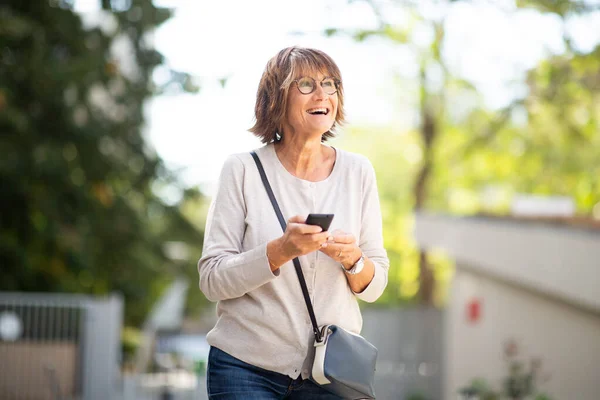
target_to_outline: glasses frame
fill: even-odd
[[[296,86],[301,94],[305,95],[309,95],[313,93],[314,93],[317,88],[317,81],[313,78],[309,76],[302,76],[304,77],[299,77],[299,78],[292,81],[292,83],[296,83]],[[330,96],[336,94],[339,90],[339,86],[341,83],[341,81],[333,77],[327,76],[322,79],[319,83],[325,93]],[[311,92],[305,93],[301,91],[299,85],[298,86],[298,81],[303,79],[311,79],[313,82],[313,88]],[[328,93],[323,86],[323,82],[329,79],[333,80],[335,87],[335,91],[332,93]]]

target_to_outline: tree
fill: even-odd
[[[449,129],[444,136],[435,162],[445,167],[437,169],[435,191],[432,195],[433,205],[438,209],[448,208],[442,201],[443,193],[453,181],[455,187],[463,189],[461,197],[471,199],[463,212],[489,211],[505,213],[509,211],[511,195],[515,193],[529,193],[543,195],[564,195],[574,198],[578,214],[590,216],[595,206],[600,212],[600,188],[597,181],[600,152],[598,131],[600,112],[598,108],[600,93],[598,66],[600,62],[600,45],[587,53],[579,52],[567,29],[563,29],[564,53],[542,61],[522,77],[528,89],[523,98],[516,98],[511,105],[496,114],[477,106],[463,123],[463,129]],[[556,14],[566,23],[572,16],[579,16],[593,10],[594,6],[587,3],[586,7],[576,2],[557,2],[529,1],[517,3],[523,7],[531,7]],[[478,191],[485,191],[487,187],[492,189],[500,199],[495,205],[486,205]]]
[[[418,83],[414,91],[414,105],[419,111],[419,126],[416,132],[422,151],[421,163],[415,174],[413,184],[413,209],[418,212],[424,208],[429,197],[428,190],[434,167],[434,154],[436,143],[446,122],[446,92],[451,84],[472,88],[467,82],[452,78],[442,56],[445,32],[445,11],[440,12],[436,18],[425,17],[418,2],[405,1],[401,3],[412,20],[412,26],[398,26],[386,20],[378,2],[368,1],[379,21],[379,28],[368,30],[357,30],[349,33],[356,41],[362,41],[375,36],[391,42],[410,51],[418,65]],[[418,295],[422,304],[434,304],[435,278],[425,250],[421,250],[418,255],[419,277]],[[423,44],[414,38],[416,34],[414,27],[421,26],[432,33],[430,42]],[[331,35],[341,33],[335,29],[327,29],[326,34]],[[447,8],[448,2],[436,2],[441,9]],[[437,84],[432,85],[433,80],[440,80]]]
[[[0,219],[0,261],[3,273],[0,290],[80,292],[98,294],[119,291],[125,296],[127,322],[139,325],[150,305],[173,275],[182,271],[164,252],[164,243],[173,240],[201,243],[202,235],[180,212],[181,204],[167,205],[156,193],[156,188],[165,185],[177,186],[178,182],[144,140],[142,110],[145,100],[162,90],[152,83],[152,72],[162,61],[162,57],[152,46],[148,35],[171,15],[168,10],[155,7],[150,0],[102,1],[100,26],[85,27],[80,16],[73,9],[75,0],[7,0],[0,7],[0,178],[2,213]],[[189,75],[174,72],[171,84],[193,90]],[[186,190],[184,201],[193,201],[201,196],[196,190]]]
[[[507,213],[511,196],[517,192],[574,195],[580,212],[590,213],[600,196],[597,180],[598,172],[596,160],[600,159],[598,148],[598,95],[598,50],[586,55],[575,53],[571,39],[565,34],[565,54],[549,59],[523,77],[531,90],[525,97],[517,98],[501,110],[493,111],[486,109],[474,84],[451,74],[444,57],[446,12],[459,0],[420,2],[407,0],[391,2],[365,1],[371,5],[380,25],[374,29],[339,30],[332,28],[325,30],[326,35],[346,34],[358,42],[374,38],[392,43],[399,50],[409,50],[418,69],[418,75],[402,80],[404,92],[410,91],[413,109],[418,110],[419,123],[415,130],[404,134],[415,139],[420,148],[418,169],[411,168],[413,209],[417,211],[425,208],[464,214],[489,211]],[[419,252],[419,301],[430,305],[434,299],[436,276],[447,277],[446,261],[436,255]],[[517,6],[555,13],[565,20],[594,10],[598,7],[585,2],[518,1]],[[385,247],[405,257],[394,266],[413,270],[414,254],[410,244],[397,245],[398,240],[391,240]],[[476,99],[476,104],[460,117],[450,115],[451,105],[461,102],[465,98]],[[401,24],[390,21],[386,7],[397,7],[410,17]],[[385,168],[378,170],[378,176],[386,171],[401,170],[405,167],[400,157],[388,157]],[[398,188],[395,193],[382,196],[382,202],[406,202],[404,191]],[[386,221],[396,228],[396,232],[409,233],[405,222],[399,230],[397,220],[388,216]],[[416,28],[429,32],[430,40],[426,42],[415,37]],[[485,198],[490,191],[500,199],[488,203]],[[526,123],[518,120],[525,113]],[[388,142],[385,147],[384,154],[391,148]],[[380,190],[391,191],[389,186]]]

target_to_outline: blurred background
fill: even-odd
[[[348,121],[332,145],[368,156],[376,170],[383,216],[385,245],[391,262],[388,287],[377,304],[363,304],[364,335],[378,346],[377,398],[415,400],[460,399],[600,399],[600,1],[320,0],[290,1],[262,0],[1,0],[0,9],[0,399],[205,399],[206,334],[215,322],[215,310],[198,289],[196,263],[201,254],[205,218],[223,161],[229,154],[248,151],[261,145],[247,130],[252,124],[256,89],[266,62],[282,48],[297,45],[321,49],[333,57],[342,71]]]

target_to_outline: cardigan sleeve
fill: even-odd
[[[359,242],[359,246],[364,254],[373,262],[375,269],[373,279],[365,289],[360,293],[355,294],[360,299],[367,302],[374,302],[381,296],[387,284],[388,280],[389,260],[383,244],[382,223],[382,218],[378,193],[375,172],[369,160],[365,158],[362,170],[363,198],[361,214],[361,228]]]
[[[240,297],[246,293],[259,287],[275,278],[279,275],[279,269],[274,273],[270,268],[266,254],[266,243],[248,251],[242,252],[242,244],[245,232],[246,208],[243,188],[245,171],[243,162],[235,155],[231,155],[226,161],[220,175],[217,192],[209,208],[206,224],[202,255],[198,263],[199,279],[199,287],[208,300],[215,301],[230,299]]]

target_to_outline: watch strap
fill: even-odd
[[[364,267],[364,253],[363,255],[361,251],[361,256],[357,262],[350,269],[346,269],[342,264],[342,267],[345,272],[351,275],[355,275],[361,272]]]

